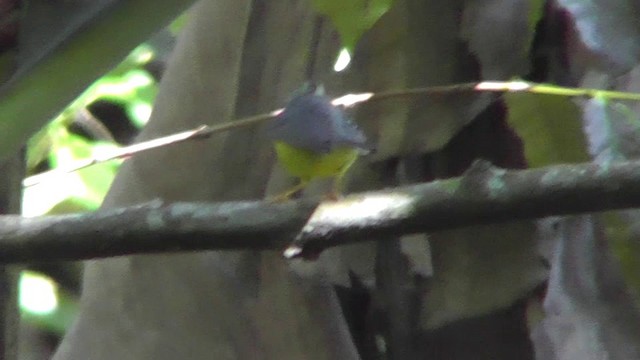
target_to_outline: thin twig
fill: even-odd
[[[266,120],[270,119],[277,115],[281,110],[277,110],[269,114],[263,114],[242,119],[237,121],[224,123],[217,126],[209,126],[203,125],[194,129],[154,139],[118,149],[102,156],[95,156],[92,158],[81,160],[70,166],[59,168],[28,177],[23,180],[23,186],[28,187],[36,185],[45,181],[50,178],[64,174],[70,173],[101,163],[118,159],[124,159],[139,153],[164,146],[176,144],[189,140],[200,139],[207,138],[214,134],[238,128],[254,125]]]
[[[448,85],[370,93],[349,94],[333,99],[332,103],[337,106],[351,107],[365,102],[378,101],[418,96],[446,94],[468,92],[522,92],[573,97],[594,97],[598,96],[611,99],[640,101],[640,93],[619,92],[596,89],[573,88],[519,81],[502,82],[496,81],[483,81],[485,82],[465,83]],[[257,125],[265,121],[272,119],[283,110],[279,109],[271,112],[257,115],[221,124],[213,127],[204,125],[194,129],[150,140],[119,149],[106,155],[80,161],[68,167],[56,169],[26,178],[23,182],[23,186],[28,187],[42,182],[51,177],[76,171],[93,165],[112,160],[126,158],[141,152],[190,140],[206,138],[214,134],[245,127]]]

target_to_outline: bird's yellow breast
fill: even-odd
[[[297,148],[280,141],[276,141],[274,145],[279,160],[289,173],[306,181],[316,178],[340,176],[353,164],[358,157],[359,153],[357,149],[350,147],[337,148],[326,154],[318,153],[304,149]]]

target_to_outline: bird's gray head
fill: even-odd
[[[328,97],[324,95],[324,86],[310,83],[305,83],[302,88],[298,90],[294,96],[285,107],[283,111],[270,125],[267,131],[271,139],[287,143],[292,146],[321,153],[327,153],[337,147],[353,147],[368,151],[367,140],[364,134],[347,116],[342,109],[333,105]]]

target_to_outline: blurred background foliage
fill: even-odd
[[[79,161],[132,143],[137,133],[149,118],[164,68],[186,16],[179,17],[168,26],[149,23],[140,34],[153,29],[154,35],[123,59],[115,53],[119,65],[101,64],[97,68],[111,69],[78,96],[78,83],[85,87],[94,63],[69,60],[74,54],[53,51],[70,37],[67,29],[77,30],[88,23],[101,39],[116,25],[129,29],[119,21],[139,19],[157,5],[147,1],[130,1],[131,7],[123,6],[122,17],[113,14],[111,27],[100,27],[109,6],[127,1],[99,0],[93,8],[88,2],[33,1],[37,10],[17,17],[3,0],[0,7],[5,12],[0,20],[0,78],[4,82],[0,99],[0,155],[27,134],[31,135],[26,148],[27,176],[36,176],[52,169],[68,167]],[[529,1],[441,2],[442,11],[423,14],[431,17],[409,25],[407,34],[380,31],[367,40],[372,44],[380,40],[383,54],[367,54],[359,59],[364,63],[390,52],[385,47],[402,40],[407,49],[418,43],[411,75],[406,83],[400,83],[387,62],[383,64],[387,85],[405,87],[448,84],[459,81],[524,79],[567,86],[615,89],[621,91],[638,91],[639,75],[638,64],[640,36],[631,2],[617,1],[615,16],[607,16],[613,7],[604,1]],[[394,127],[407,133],[378,139],[380,160],[407,153],[407,143],[427,157],[434,152],[456,164],[438,177],[459,175],[473,159],[450,150],[461,142],[453,141],[495,120],[509,136],[514,129],[517,140],[498,150],[470,135],[480,148],[505,155],[504,167],[539,166],[567,162],[597,161],[604,165],[612,161],[637,158],[638,105],[601,96],[578,100],[552,95],[520,93],[491,98],[475,96],[425,100],[410,110],[417,121],[408,129],[382,123],[383,132]],[[22,317],[32,330],[23,337],[35,343],[33,333],[46,334],[51,350],[74,316],[80,287],[81,265],[65,262],[61,264],[29,264],[21,276],[19,297]],[[38,183],[24,188],[22,210],[25,217],[97,210],[117,171],[121,161],[111,161],[65,175],[48,176]],[[356,0],[346,3],[341,0],[312,0],[315,11],[328,17],[342,40],[343,49],[336,56],[336,71],[345,69],[351,57],[357,58],[359,41],[395,3],[390,0]],[[640,293],[640,248],[632,230],[638,214],[618,212],[603,216],[604,229],[613,241],[613,252],[621,262],[627,283],[636,294]],[[76,37],[78,48],[88,54],[101,54],[108,46]],[[62,29],[46,39],[16,36],[18,25],[28,24],[26,33],[44,33],[43,28]],[[40,96],[36,90],[46,89],[53,100],[34,102],[33,112],[21,100]],[[66,85],[51,73],[59,67],[65,69],[68,79],[78,75],[77,83]],[[174,19],[191,1],[186,1],[166,11]],[[428,7],[417,2],[406,2],[416,14]],[[467,272],[454,278],[475,283]],[[44,125],[43,114],[58,113]],[[63,111],[57,105],[76,97]],[[597,260],[582,267],[596,267],[601,260]],[[577,266],[572,271],[587,275]],[[559,96],[563,90],[550,87]],[[509,33],[498,41],[495,36]],[[123,37],[113,36],[115,44]],[[522,140],[524,154],[519,153]]]
[[[157,90],[157,80],[146,67],[155,59],[154,48],[146,43],[137,48],[119,65],[94,83],[65,109],[29,140],[27,148],[27,175],[36,175],[44,171],[72,166],[80,160],[88,159],[130,143],[137,132],[148,120]],[[34,216],[92,211],[99,207],[111,184],[121,161],[109,161],[74,172],[44,177],[39,183],[24,188],[22,206],[23,216]],[[24,320],[60,337],[72,320],[76,307],[80,270],[78,265],[70,265],[73,271],[66,276],[78,277],[66,286],[61,286],[50,276],[25,270],[21,275],[19,301]]]
[[[51,170],[71,168],[80,161],[96,157],[132,143],[136,135],[149,119],[161,76],[179,33],[187,20],[187,14],[182,14],[144,43],[135,48],[122,62],[94,82],[56,116],[28,140],[26,151],[27,177],[22,197],[22,214],[27,217],[93,211],[98,210],[123,160],[112,160],[69,173],[50,172]],[[62,264],[32,264],[20,274],[19,301],[22,318],[52,339],[51,349],[69,326],[77,309],[81,271],[81,264],[66,263]],[[319,12],[325,14],[334,22],[345,47],[336,56],[336,71],[346,69],[357,40],[391,7],[391,0],[377,0],[372,8],[362,0],[352,2],[350,8],[343,8],[342,2],[315,0],[313,4]]]
[[[154,98],[157,92],[157,81],[145,67],[154,57],[153,49],[145,44],[137,48],[115,69],[98,80],[40,131],[29,140],[27,151],[27,170],[29,175],[36,175],[39,171],[60,168],[68,168],[80,160],[90,158],[111,150],[115,147],[130,143],[137,130],[143,126],[149,118]],[[49,177],[39,183],[25,188],[23,196],[23,215],[30,216],[74,212],[91,211],[98,208],[117,170],[118,162],[111,161],[67,174]]]
[[[24,187],[22,198],[22,214],[27,217],[93,211],[98,209],[113,180],[122,160],[107,161],[81,170],[67,173],[55,173],[50,170],[71,168],[80,161],[96,157],[132,143],[136,135],[149,119],[161,76],[177,35],[186,20],[186,14],[178,17],[165,29],[161,30],[149,40],[135,48],[121,63],[96,81],[41,129],[29,139],[26,149],[26,180],[39,177],[36,182]],[[80,288],[81,265],[72,263],[60,264],[32,264],[21,273],[19,285],[19,303],[22,319],[37,332],[42,332],[44,336],[52,341],[51,349],[69,326],[77,309],[77,304]]]

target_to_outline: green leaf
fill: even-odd
[[[360,37],[378,21],[392,6],[392,0],[352,0],[348,1],[338,0],[313,0],[313,6],[318,12],[329,17],[340,35],[343,45],[352,53],[355,46]]]
[[[553,95],[522,93],[505,93],[504,98],[508,108],[509,122],[524,142],[526,159],[531,167],[536,167],[559,163],[576,163],[590,160],[587,150],[586,142],[582,128],[581,115],[577,107],[569,98]]]

